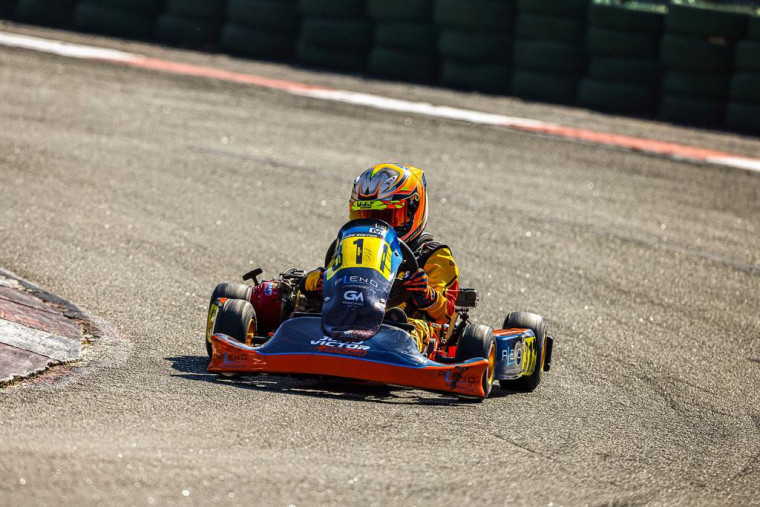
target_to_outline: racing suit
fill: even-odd
[[[448,246],[434,240],[431,235],[425,233],[409,245],[418,261],[419,266],[423,268],[427,276],[428,295],[425,299],[431,302],[423,306],[418,305],[413,297],[398,306],[407,314],[409,323],[415,327],[412,334],[421,352],[433,336],[439,337],[442,325],[449,323],[455,311],[455,304],[459,288],[459,274],[457,265]],[[322,270],[314,270],[309,273],[304,282],[304,289],[308,292],[321,291]]]

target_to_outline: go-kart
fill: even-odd
[[[275,279],[259,282],[260,267],[243,276],[255,284],[223,283],[218,285],[211,296],[206,329],[206,348],[211,360],[207,371],[228,375],[261,373],[334,377],[450,393],[460,397],[481,400],[488,396],[496,379],[505,390],[532,391],[539,385],[544,371],[550,370],[553,342],[540,315],[524,312],[512,312],[506,317],[501,330],[470,322],[468,311],[476,306],[478,298],[475,289],[460,289],[455,303],[456,311],[450,323],[443,325],[421,353],[411,333],[414,329],[398,306],[410,298],[403,286],[400,274],[419,268],[414,254],[387,223],[377,220],[361,219],[348,222],[341,228],[326,257],[321,299],[300,289],[305,272],[292,268]]]

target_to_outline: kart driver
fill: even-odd
[[[428,206],[426,192],[426,179],[423,171],[415,167],[399,164],[379,164],[365,171],[355,179],[349,205],[349,219],[370,218],[383,220],[392,226],[400,239],[407,243],[417,259],[420,269],[403,274],[403,284],[412,297],[398,307],[406,313],[409,322],[415,329],[412,334],[422,352],[433,336],[440,336],[441,326],[449,323],[454,313],[459,286],[457,265],[448,246],[433,239],[432,235],[426,232]],[[303,287],[306,292],[321,292],[324,272],[321,268],[307,273]],[[373,202],[372,206],[356,204],[360,202]]]

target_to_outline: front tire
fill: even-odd
[[[250,302],[237,299],[228,299],[221,307],[217,316],[214,329],[214,334],[224,334],[240,342],[250,346],[256,331],[256,318],[254,309]]]
[[[510,329],[519,328],[532,330],[535,336],[534,344],[535,358],[535,365],[531,373],[513,380],[499,380],[500,388],[513,391],[531,392],[535,390],[542,380],[546,356],[546,325],[542,317],[536,314],[527,312],[512,312],[506,318],[503,324],[503,329]],[[524,349],[523,354],[527,353]]]
[[[490,327],[483,325],[468,323],[462,334],[458,343],[455,358],[457,362],[461,362],[475,358],[485,358],[488,362],[488,366],[483,375],[482,384],[485,396],[479,399],[480,402],[487,397],[491,392],[495,376],[496,362],[496,343],[493,331]]]
[[[237,283],[222,283],[217,285],[211,296],[207,316],[205,343],[208,356],[211,357],[212,352],[210,338],[214,331],[220,308],[218,301],[220,299],[235,299],[239,300],[250,301],[253,288],[248,285]]]

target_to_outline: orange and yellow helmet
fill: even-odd
[[[426,179],[422,170],[408,165],[384,163],[367,169],[354,182],[349,207],[350,219],[369,218],[383,220],[393,227],[400,239],[406,242],[414,240],[424,231],[427,221]]]

